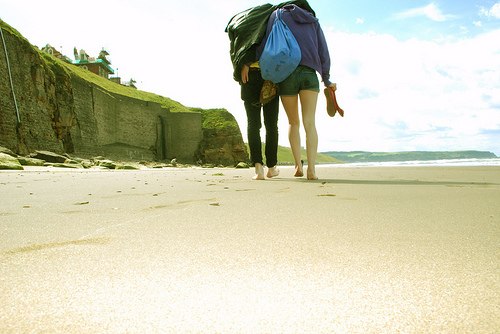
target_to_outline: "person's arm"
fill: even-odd
[[[321,76],[324,83],[325,87],[331,87],[332,83],[330,80],[330,70],[331,62],[327,42],[321,27],[318,22],[317,30],[318,40],[318,53],[320,57],[321,64],[322,70]]]

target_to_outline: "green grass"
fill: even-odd
[[[15,29],[9,25],[4,21],[0,19],[0,26],[4,32],[6,31],[29,43],[26,38],[25,38]],[[3,44],[2,47],[3,49]]]
[[[294,165],[294,161],[292,152],[290,147],[278,146],[278,163],[284,165]],[[341,161],[330,156],[324,154],[318,153],[317,158],[317,164],[328,163],[332,164],[335,163],[341,163]],[[306,149],[302,148],[301,151],[301,160],[307,161]],[[262,143],[262,151],[264,155],[265,149],[265,145],[266,144]],[[247,143],[245,143],[247,147],[249,153],[249,148]]]
[[[228,133],[238,131],[239,133],[239,128],[234,116],[225,109],[209,109],[191,108],[192,111],[197,111],[202,113],[203,120],[202,121],[202,129],[212,129],[220,131],[225,131]]]
[[[56,77],[61,76],[68,75],[76,76],[88,82],[100,87],[109,92],[116,94],[138,99],[157,103],[173,112],[192,112],[191,108],[185,106],[178,102],[162,96],[152,93],[143,91],[126,86],[121,85],[99,76],[91,72],[42,52],[41,50],[34,46],[15,29],[4,21],[0,19],[0,26],[4,33],[9,33],[14,35],[31,46],[35,52],[37,52],[54,73]]]
[[[88,82],[100,87],[109,92],[145,101],[154,102],[159,104],[172,112],[192,112],[191,108],[185,106],[180,103],[169,98],[152,93],[143,91],[116,83],[95,74],[89,71],[49,55],[44,52],[37,50],[42,58],[48,63],[52,65],[52,68],[59,68],[59,71],[64,71],[70,74],[78,77]]]

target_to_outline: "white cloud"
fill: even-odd
[[[399,19],[403,19],[422,16],[427,18],[433,21],[440,22],[445,21],[454,17],[453,15],[447,15],[443,14],[436,4],[431,3],[427,5],[422,7],[414,8],[395,14],[395,18]]]
[[[494,4],[490,10],[490,15],[496,18],[499,18],[500,20],[500,2],[495,4]]]
[[[474,38],[450,42],[437,42],[417,40],[400,41],[389,35],[369,34],[354,34],[327,32],[329,44],[334,52],[332,74],[338,85],[338,99],[346,111],[346,118],[320,121],[319,129],[320,137],[328,142],[322,144],[333,150],[365,149],[370,150],[435,150],[482,149],[493,150],[499,153],[500,147],[494,142],[487,143],[487,138],[481,133],[500,129],[500,97],[494,93],[500,91],[500,46],[492,42],[500,39],[500,29]]]
[[[364,24],[364,19],[362,18],[356,18],[355,22],[357,23],[355,24]]]
[[[480,10],[480,15],[500,19],[500,2],[497,2],[490,8],[481,7]]]

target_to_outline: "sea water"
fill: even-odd
[[[399,161],[377,162],[350,163],[340,164],[318,164],[317,167],[402,167],[406,166],[410,167],[431,166],[500,166],[500,158],[494,158],[490,159],[448,159],[444,160],[412,161]]]

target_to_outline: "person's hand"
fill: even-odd
[[[249,78],[249,71],[250,67],[246,64],[242,66],[241,73],[241,79],[244,84],[248,82]]]
[[[336,83],[332,83],[328,85],[327,88],[330,92],[330,96],[333,104],[333,111],[331,116],[335,115],[336,112],[338,112],[341,117],[344,117],[344,111],[338,104],[335,93],[337,87]],[[327,96],[327,100],[328,102],[328,98]],[[327,107],[330,108],[332,107]],[[329,114],[330,116],[330,111]]]

